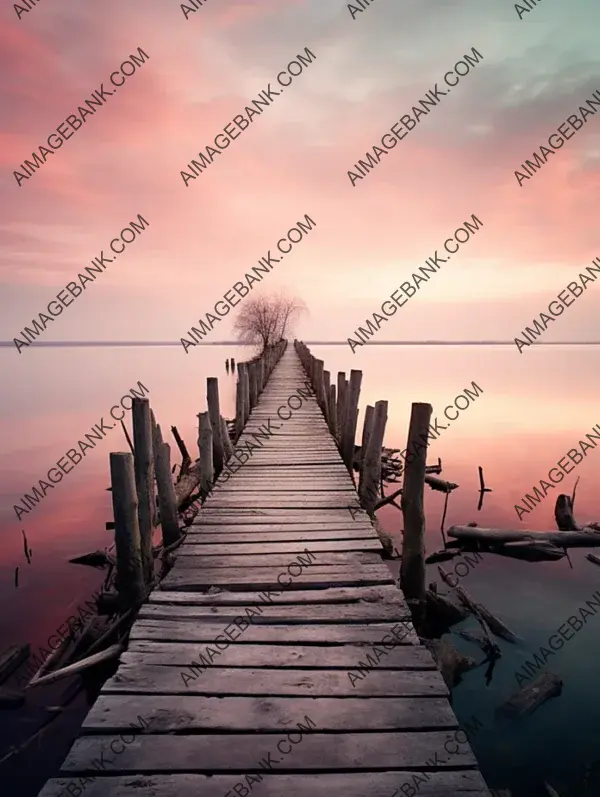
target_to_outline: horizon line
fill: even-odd
[[[82,346],[181,346],[180,341],[76,341],[35,341],[28,344],[41,347]],[[385,340],[383,341],[369,341],[362,344],[375,346],[390,345],[515,345],[515,340],[482,340],[478,341],[468,340]],[[577,346],[588,345],[600,345],[600,341],[553,341],[547,342],[533,341],[530,345],[546,346],[561,345]],[[199,342],[194,345],[203,346],[228,346],[253,347],[260,344],[249,344],[236,341],[215,341],[213,342]],[[304,340],[305,345],[348,345],[348,341],[312,340]],[[14,341],[0,341],[0,347],[14,347]]]

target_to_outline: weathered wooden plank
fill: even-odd
[[[474,770],[428,772],[427,780],[422,776],[415,781],[415,771],[400,771],[369,772],[292,775],[270,774],[260,782],[260,797],[330,797],[340,795],[344,797],[398,797],[400,788],[406,784],[413,788],[419,786],[419,797],[489,797],[490,793],[480,773]],[[234,794],[233,787],[240,783],[247,789],[247,782],[238,775],[214,775],[208,776],[199,774],[137,775],[90,777],[85,784],[85,797],[184,797],[217,797]],[[66,777],[49,781],[39,797],[65,797],[65,793],[76,794],[81,785],[79,779]]]
[[[384,552],[379,539],[358,539],[351,540],[321,540],[306,542],[276,542],[266,543],[259,540],[254,542],[241,544],[234,542],[210,545],[204,544],[192,544],[190,540],[178,550],[178,559],[187,557],[194,558],[200,556],[204,558],[217,557],[227,557],[227,562],[232,557],[248,556],[253,561],[258,554],[266,564],[265,557],[305,552],[307,545],[312,553],[368,552],[366,551]],[[332,562],[329,556],[325,561]]]
[[[315,646],[231,644],[212,660],[212,667],[286,669],[341,669],[345,671],[362,665],[376,669],[435,670],[436,666],[430,652],[424,646],[392,644],[402,638],[389,635],[385,638],[386,649],[380,644],[380,656],[370,647],[350,645]],[[195,643],[162,643],[143,641],[133,641],[121,657],[121,661],[130,666],[145,666],[160,665],[184,668],[199,660],[200,655],[204,654],[206,660],[211,661],[205,647]]]
[[[345,509],[349,506],[359,509],[358,499],[355,492],[345,494],[339,493],[283,493],[279,494],[258,492],[254,494],[219,493],[211,497],[207,503],[207,508],[213,509],[220,508],[254,508],[291,509],[316,508]]]
[[[443,745],[453,743],[452,731],[414,733],[397,731],[384,733],[340,734],[307,733],[285,759],[273,754],[271,760],[280,772],[292,771],[355,770],[374,769],[431,768],[431,760],[437,761],[436,769],[467,767],[475,767],[476,761],[468,746],[460,747],[455,755],[449,756]],[[141,735],[124,748],[113,764],[114,772],[236,772],[241,774],[265,771],[258,764],[267,751],[276,751],[274,737],[267,734],[240,734],[229,734],[227,741],[215,737],[199,735]],[[83,772],[93,769],[92,763],[104,753],[105,759],[113,760],[110,744],[119,742],[119,736],[84,736],[75,742],[62,767],[62,772]]]
[[[306,532],[298,531],[280,531],[251,533],[234,530],[212,531],[208,533],[202,529],[190,527],[185,546],[180,550],[188,550],[215,545],[243,545],[248,544],[253,546],[262,545],[268,546],[273,544],[290,545],[294,546],[309,542],[317,546],[321,544],[338,543],[352,545],[356,543],[369,546],[368,549],[379,550],[380,541],[373,529],[355,530],[324,531],[316,530]]]
[[[394,628],[396,634],[404,633],[404,624],[396,623],[362,625],[313,625],[306,627],[299,625],[293,626],[251,625],[245,630],[242,638],[244,644],[297,644],[322,645],[358,644],[365,645],[379,643],[391,633]],[[214,642],[226,627],[224,623],[203,624],[184,622],[138,620],[131,629],[130,640],[141,640],[203,642]],[[409,631],[402,639],[403,644],[420,644],[414,631]]]
[[[346,623],[364,624],[386,622],[411,621],[410,609],[393,604],[330,604],[322,606],[314,605],[268,606],[264,602],[262,606],[247,607],[248,611],[243,607],[174,605],[168,604],[144,604],[139,611],[139,619],[190,620],[205,622],[221,621],[228,624],[241,615],[252,623],[285,625],[319,623],[341,624]]]
[[[170,571],[162,581],[160,588],[174,590],[186,589],[190,591],[197,590],[206,590],[213,586],[226,585],[229,590],[247,588],[250,584],[254,590],[271,590],[311,588],[322,589],[331,586],[364,586],[395,583],[387,566],[383,565],[362,565],[360,570],[337,567],[324,567],[313,565],[293,578],[285,571],[280,571],[276,568],[262,568],[244,569],[234,572],[217,568],[208,568],[196,569],[179,567]]]
[[[316,558],[320,566],[335,567],[335,566],[358,567],[363,564],[377,564],[382,561],[381,556],[383,550],[380,545],[380,553],[370,552],[336,551],[320,551],[318,556],[312,553],[312,546],[309,542],[300,552],[294,555],[287,553],[279,554],[274,552],[270,554],[260,553],[239,555],[224,553],[211,556],[203,553],[200,557],[189,552],[179,553],[176,560],[179,567],[188,568],[192,567],[198,570],[212,569],[258,567],[285,568],[297,561],[297,557],[302,557],[311,567]]]
[[[389,585],[380,587],[331,588],[317,591],[313,590],[306,591],[272,592],[267,595],[263,592],[231,592],[224,590],[207,593],[155,591],[149,596],[149,603],[165,603],[199,605],[263,605],[267,602],[273,605],[282,604],[294,604],[303,605],[308,603],[317,604],[354,604],[359,602],[393,604],[400,604],[405,608],[406,602],[402,593],[396,586]]]
[[[233,697],[221,698],[194,696],[130,695],[100,695],[83,724],[82,731],[86,734],[129,732],[131,725],[139,724],[138,716],[144,717],[145,733],[155,734],[186,731],[257,732],[281,731],[286,728],[297,730],[297,722],[307,714],[312,721],[312,731],[433,730],[458,728],[457,720],[445,698],[374,698],[367,700],[356,698],[339,699],[322,697],[317,701],[311,698],[263,698]]]
[[[420,696],[424,697],[447,696],[448,690],[438,670],[391,670],[375,669],[357,676],[357,680],[350,680],[347,672],[332,669],[324,670],[261,669],[257,668],[234,669],[222,667],[210,667],[187,683],[182,677],[182,671],[177,667],[144,665],[132,666],[121,664],[117,673],[107,681],[103,693],[128,692],[168,694],[229,695],[282,695],[312,697],[376,696],[385,697]],[[189,679],[190,670],[185,670]]]
[[[270,523],[243,523],[232,525],[195,522],[188,528],[188,535],[201,535],[205,538],[209,535],[224,534],[240,536],[244,534],[251,535],[252,539],[267,539],[260,536],[268,533],[270,541],[274,539],[273,534],[282,535],[282,539],[296,540],[300,537],[290,537],[291,534],[304,534],[310,536],[314,539],[319,539],[314,535],[332,535],[324,538],[329,539],[343,538],[348,539],[356,535],[377,535],[374,527],[369,523],[357,520],[354,524],[350,519],[344,522],[328,523],[292,523],[286,524]]]

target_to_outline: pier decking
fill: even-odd
[[[287,346],[236,445],[257,445],[245,463],[225,483],[222,476],[177,552],[177,563],[141,609],[116,675],[105,684],[58,776],[45,785],[40,797],[256,797],[412,797],[482,797],[489,794],[469,746],[453,741],[458,724],[448,700],[448,690],[430,655],[413,632],[407,604],[380,555],[383,549],[367,513],[360,508],[356,490],[316,400],[306,396],[304,371],[293,345]],[[252,435],[268,424],[275,433],[259,447]],[[297,410],[287,400],[294,393],[303,400]]]

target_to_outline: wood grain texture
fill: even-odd
[[[458,723],[448,700],[448,689],[430,654],[417,639],[406,600],[381,556],[382,546],[370,517],[360,506],[354,484],[312,391],[286,421],[277,413],[307,380],[298,352],[289,345],[245,421],[235,449],[245,451],[247,442],[255,446],[243,465],[233,458],[190,527],[170,571],[141,608],[115,674],[104,685],[57,777],[49,781],[39,797],[63,797],[70,792],[83,797],[282,797],[398,797],[414,788],[420,797],[483,797],[488,793],[468,744],[453,744]],[[248,373],[252,375],[254,400],[262,384],[257,367],[238,363],[238,405],[248,392]],[[276,745],[299,726],[305,724],[285,753]],[[353,443],[352,430],[343,437],[350,457]],[[315,373],[325,373],[320,360]],[[265,427],[275,432],[265,440]]]

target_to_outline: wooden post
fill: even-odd
[[[238,377],[236,387],[236,406],[235,427],[236,441],[241,436],[244,426],[244,400],[243,385],[240,368],[238,364]]]
[[[210,377],[207,380],[207,403],[209,416],[212,429],[213,443],[213,460],[215,475],[218,476],[223,468],[224,456],[223,444],[220,421],[220,408],[218,378]]]
[[[325,405],[324,396],[324,361],[316,359],[314,365],[314,380],[313,385],[318,403],[323,412]]]
[[[115,526],[115,542],[117,563],[115,584],[118,591],[127,601],[139,602],[143,599],[145,592],[140,543],[140,534],[138,518],[138,504],[135,481],[133,456],[129,453],[110,453],[111,492]]]
[[[336,388],[335,384],[330,384],[329,389],[328,403],[329,413],[329,429],[335,440],[337,434],[336,423],[337,423],[336,414]]]
[[[352,475],[352,467],[354,456],[354,449],[356,433],[358,405],[362,379],[362,371],[353,369],[350,375],[349,387],[347,392],[346,401],[346,417],[344,433],[342,441],[342,458],[346,466]]]
[[[164,442],[156,445],[155,456],[155,466],[163,544],[164,548],[177,542],[180,536],[175,490],[171,474],[170,446]]]
[[[371,405],[367,405],[365,412],[365,416],[363,424],[360,461],[359,482],[359,493],[364,480],[364,463],[369,437],[372,431],[372,427],[374,414],[374,407]]]
[[[198,441],[200,452],[201,482],[200,480],[201,491],[203,495],[207,495],[212,486],[214,479],[213,436],[212,427],[210,417],[208,412],[198,414],[199,422],[199,436]]]
[[[432,412],[432,405],[424,403],[412,403],[403,479],[401,505],[404,521],[404,533],[400,579],[400,585],[411,608],[416,609],[418,618],[422,618],[425,606],[426,576],[425,561],[425,518],[423,501],[429,426]]]
[[[346,385],[345,372],[338,372],[337,377],[337,395],[336,418],[336,436],[338,443],[340,447],[343,433],[345,417],[345,403]]]
[[[152,551],[154,510],[155,506],[154,487],[154,467],[152,443],[152,425],[150,411],[149,399],[133,397],[132,406],[135,481],[138,505],[138,517],[142,566],[145,583],[149,584],[153,579],[154,568]]]
[[[258,380],[259,388],[258,392],[260,394],[264,389],[266,382],[266,371],[265,366],[264,357],[261,357],[258,366],[258,375],[259,373]]]
[[[250,395],[249,378],[248,365],[244,362],[242,371],[243,379],[244,403],[244,426],[247,422],[250,414]]]
[[[374,408],[368,407],[373,411],[365,416],[365,427],[371,427],[367,434],[367,442],[363,454],[361,465],[359,489],[359,495],[362,505],[372,517],[378,496],[381,473],[381,461],[383,441],[387,419],[388,401],[377,401]]]
[[[229,434],[228,428],[225,419],[221,416],[221,425],[222,437],[224,444],[224,448],[225,462],[227,462],[233,453],[233,448]]]
[[[188,451],[184,441],[181,437],[176,426],[171,426],[171,431],[176,441],[178,447],[182,456],[181,473],[187,473],[191,465],[191,458]]]
[[[251,361],[248,365],[249,391],[249,400],[250,412],[256,406],[257,400],[257,390],[256,367],[256,363]]]

